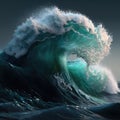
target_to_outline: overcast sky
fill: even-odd
[[[11,38],[14,30],[15,30],[16,26],[20,24],[26,20],[29,16],[35,13],[35,12],[39,10],[43,7],[50,6],[58,6],[60,9],[67,10],[77,11],[89,17],[95,24],[102,23],[108,31],[113,37],[113,43],[111,47],[111,52],[109,56],[105,58],[105,59],[103,62],[107,67],[112,69],[113,73],[114,73],[116,78],[119,80],[120,76],[119,68],[120,66],[120,35],[119,31],[120,27],[120,2],[116,2],[120,0],[8,0],[0,0],[0,45],[1,49]]]

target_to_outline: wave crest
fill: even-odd
[[[76,33],[78,33],[79,39],[87,39],[86,43],[83,44],[82,42],[80,43],[84,45],[81,45],[80,48],[80,56],[81,56],[89,63],[95,63],[101,61],[104,57],[106,55],[110,52],[109,51],[112,39],[110,35],[108,35],[107,31],[101,26],[103,25],[97,25],[99,26],[95,27],[92,21],[85,16],[79,13],[69,12],[65,12],[60,10],[56,7],[52,7],[54,8],[47,8],[43,10],[38,14],[36,15],[38,16],[31,17],[24,23],[21,25],[16,29],[12,39],[4,50],[7,54],[15,57],[18,58],[26,54],[32,44],[38,41],[43,41],[47,39],[47,33],[51,35],[49,36],[54,36],[63,35],[67,32],[71,30],[72,30]],[[72,25],[69,25],[68,21],[74,21],[77,25],[82,26],[83,26],[82,30],[84,33],[84,28],[90,34],[86,35],[80,31],[75,30]],[[95,37],[94,38],[90,36],[92,35]],[[69,26],[70,27],[65,27],[65,26]],[[94,39],[96,40],[91,40]],[[89,48],[88,46],[89,43]],[[87,47],[86,45],[87,43]]]

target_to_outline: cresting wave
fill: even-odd
[[[103,25],[98,25],[96,28],[90,19],[89,19],[85,16],[79,13],[65,12],[64,12],[60,10],[56,7],[52,8],[49,8],[45,9],[36,16],[28,18],[26,22],[21,25],[16,29],[12,39],[9,44],[5,49],[5,52],[10,55],[14,56],[17,58],[18,58],[23,55],[27,52],[31,45],[37,41],[43,41],[47,39],[49,38],[47,37],[55,37],[55,35],[60,35],[65,34],[71,31],[75,34],[73,37],[77,37],[75,41],[75,38],[72,38],[74,42],[76,42],[74,41],[81,43],[79,50],[80,48],[81,55],[79,56],[82,56],[89,60],[86,61],[89,62],[97,62],[97,60],[100,61],[104,56],[108,54],[110,47],[110,46],[112,39],[110,35],[108,35],[107,31],[101,26]],[[69,45],[71,43],[64,42],[63,47],[67,47],[68,43]],[[76,47],[72,42],[70,48],[70,49],[74,49],[72,48]],[[81,39],[78,41],[78,36],[77,38],[78,35]],[[49,36],[45,36],[48,32],[49,34]],[[82,42],[85,41],[84,43]],[[77,29],[78,27],[78,31]],[[98,46],[98,50],[97,48]]]
[[[41,42],[41,43],[50,39],[53,39],[51,42],[57,42],[58,40],[59,47],[61,47],[66,50],[64,51],[68,54],[70,51],[75,52],[78,56],[82,58],[86,61],[88,65],[97,63],[101,61],[109,52],[110,46],[112,39],[110,35],[108,35],[107,31],[101,26],[103,25],[98,25],[96,28],[90,19],[83,15],[78,13],[66,12],[60,10],[56,7],[52,7],[54,8],[47,8],[45,9],[36,16],[30,18],[24,23],[18,27],[13,36],[13,38],[9,43],[5,49],[4,48],[5,53],[16,58],[19,58],[27,53],[32,45],[36,42]],[[117,83],[113,76],[109,71],[109,70],[106,69],[101,71],[106,71],[108,72],[105,72],[108,80],[107,79],[108,86],[104,90],[109,93],[117,93],[119,90],[118,86],[117,88]],[[57,38],[57,36],[62,36],[62,38]],[[64,63],[66,61],[62,61],[64,65]],[[56,37],[56,41],[54,39]],[[98,68],[98,72],[100,68]],[[92,79],[91,81],[88,82],[92,82]]]
[[[23,113],[27,109],[37,110],[38,108],[44,113],[50,116],[51,110],[47,108],[52,108],[52,113],[53,112],[58,111],[64,111],[70,113],[66,108],[70,108],[72,115],[74,116],[75,111],[79,112],[85,116],[90,117],[91,119],[98,118],[91,113],[86,113],[87,109],[80,108],[95,104],[103,103],[102,98],[103,93],[106,92],[110,94],[116,94],[120,91],[117,82],[112,74],[110,70],[100,65],[101,60],[109,53],[110,47],[112,41],[111,37],[106,30],[102,25],[95,26],[92,21],[82,14],[68,11],[64,12],[56,7],[52,7],[50,8],[46,8],[34,16],[33,16],[28,19],[21,25],[16,29],[12,39],[4,49],[0,53],[0,90],[0,95],[4,96],[1,100],[1,96],[0,98],[1,101],[6,102],[13,102],[12,107],[14,102],[17,102],[18,108],[14,108],[22,111],[21,108],[24,108]],[[8,95],[10,99],[6,98],[6,95]],[[46,110],[42,110],[42,108],[47,109],[47,113]]]

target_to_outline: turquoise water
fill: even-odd
[[[61,119],[65,120],[70,117],[70,113],[73,119],[86,119],[93,120],[95,119],[100,120],[105,119],[95,114],[90,112],[87,108],[91,106],[104,104],[108,102],[108,100],[105,96],[105,94],[117,94],[119,91],[118,84],[110,70],[100,65],[101,60],[109,53],[112,38],[102,26],[102,25],[95,26],[90,19],[83,15],[78,13],[70,12],[66,12],[62,11],[55,7],[53,8],[49,8],[44,10],[37,15],[30,18],[16,29],[12,39],[5,47],[0,54],[0,79],[1,83],[0,88],[0,112],[1,110],[0,117],[8,119],[8,118],[15,119],[24,119],[29,118],[34,119],[41,118],[41,120],[46,120],[50,118],[57,120]],[[74,60],[69,59],[69,55],[74,54],[77,56]],[[56,114],[60,111],[60,116]]]

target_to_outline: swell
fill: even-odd
[[[66,12],[60,10],[56,7],[45,9],[36,15],[30,18],[16,29],[12,39],[5,48],[0,54],[0,80],[1,84],[0,89],[0,101],[4,107],[1,107],[5,110],[9,111],[12,109],[6,109],[12,107],[13,112],[17,111],[21,113],[18,115],[20,115],[27,111],[41,110],[38,113],[49,111],[44,115],[48,115],[52,112],[53,113],[58,110],[62,111],[69,113],[66,109],[68,108],[72,111],[72,115],[75,117],[73,112],[77,111],[79,116],[83,111],[83,116],[87,116],[89,115],[86,111],[86,107],[94,105],[106,103],[102,100],[103,98],[104,92],[115,94],[119,92],[119,88],[115,79],[111,72],[105,68],[99,65],[99,63],[109,52],[112,39],[105,29],[102,25],[95,26],[90,19],[80,13]],[[70,53],[74,53],[80,58],[74,60],[76,61],[67,60]],[[14,119],[19,113],[11,114],[7,114],[9,118],[12,116]],[[88,119],[93,119],[93,116],[97,117],[90,112],[91,117]],[[0,114],[5,119],[6,114]],[[30,116],[31,112],[27,115]],[[70,108],[72,104],[73,108]],[[56,105],[58,107],[56,110]],[[42,109],[46,109],[45,111]]]
[[[92,64],[98,64],[109,52],[110,46],[112,39],[110,35],[107,32],[102,26],[102,25],[95,26],[90,19],[89,19],[85,16],[79,13],[65,12],[60,10],[56,7],[52,7],[54,8],[47,8],[45,9],[36,16],[30,17],[26,22],[21,25],[16,29],[12,40],[11,40],[3,51],[6,55],[8,55],[10,59],[9,58],[8,62],[12,63],[10,64],[17,65],[15,62],[16,60],[19,65],[19,67],[23,67],[30,66],[30,64],[34,64],[34,69],[38,74],[43,70],[42,75],[43,73],[45,78],[45,74],[52,74],[48,72],[50,71],[55,72],[59,72],[49,69],[54,67],[46,67],[44,71],[44,69],[41,64],[45,65],[45,64],[54,66],[53,63],[57,65],[58,64],[62,65],[61,66],[57,66],[57,69],[61,69],[60,67],[62,66],[62,72],[67,72],[68,68],[66,61],[67,57],[67,54],[72,51],[72,52],[76,52],[77,55],[85,60],[88,66]],[[107,72],[106,75],[103,72],[94,79],[98,79],[96,78],[102,75],[107,77],[105,81],[108,83],[110,82],[109,86],[106,87],[106,91],[110,93],[117,93],[118,89],[117,84],[115,81],[113,75],[108,81],[108,76],[111,74]],[[83,81],[87,81],[87,76],[85,72],[83,76],[86,76]],[[101,84],[100,85],[102,90],[104,88],[105,84],[105,83]],[[112,90],[110,89],[111,82],[114,83],[114,87],[112,87],[111,86]],[[97,80],[96,84],[96,86],[102,78],[103,77],[100,77],[101,79]],[[45,57],[46,52],[46,59],[42,58],[44,52]],[[87,68],[82,68],[81,74],[84,70],[87,70]],[[59,56],[57,57],[55,62],[53,58],[55,56]],[[98,67],[97,69],[101,71],[101,67]],[[41,59],[37,57],[41,55]],[[68,81],[72,83],[69,84],[75,84],[71,82],[73,81]],[[61,59],[62,58],[64,60],[59,60],[59,58]],[[92,76],[93,72],[89,75]],[[80,86],[79,88],[75,88],[77,89],[81,89]],[[83,86],[86,85],[83,82]],[[14,58],[10,61],[10,60],[11,58]],[[34,63],[39,63],[35,65]],[[34,48],[36,49],[38,50],[34,50]],[[63,53],[61,52],[63,49]],[[68,75],[69,77],[69,73],[67,73]],[[93,82],[88,81],[91,83]],[[30,69],[30,67],[27,68]],[[79,49],[78,47],[79,44]]]

